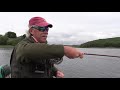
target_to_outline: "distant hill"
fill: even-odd
[[[100,39],[87,42],[80,45],[81,48],[85,48],[94,47],[113,47],[120,48],[120,37],[116,37],[114,38]]]

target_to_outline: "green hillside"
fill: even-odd
[[[120,37],[116,37],[114,38],[100,39],[87,42],[80,45],[81,48],[96,47],[113,47],[120,48]]]

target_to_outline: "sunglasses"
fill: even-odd
[[[43,27],[37,26],[32,26],[30,27],[38,30],[42,32],[50,30],[49,29],[49,27],[47,26]]]

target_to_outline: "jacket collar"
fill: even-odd
[[[32,43],[35,43],[34,39],[30,36],[31,37],[27,37],[24,39]]]

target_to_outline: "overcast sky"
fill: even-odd
[[[89,41],[99,39],[116,37],[120,37],[120,12],[0,12],[0,34],[4,35],[6,32],[11,31],[16,33],[18,37],[19,36],[25,34],[28,29],[28,23],[29,19],[36,16],[40,16],[46,19],[46,21],[52,24],[53,24],[53,28],[50,28],[50,29],[47,41],[52,44],[54,43],[57,44],[80,44]]]

